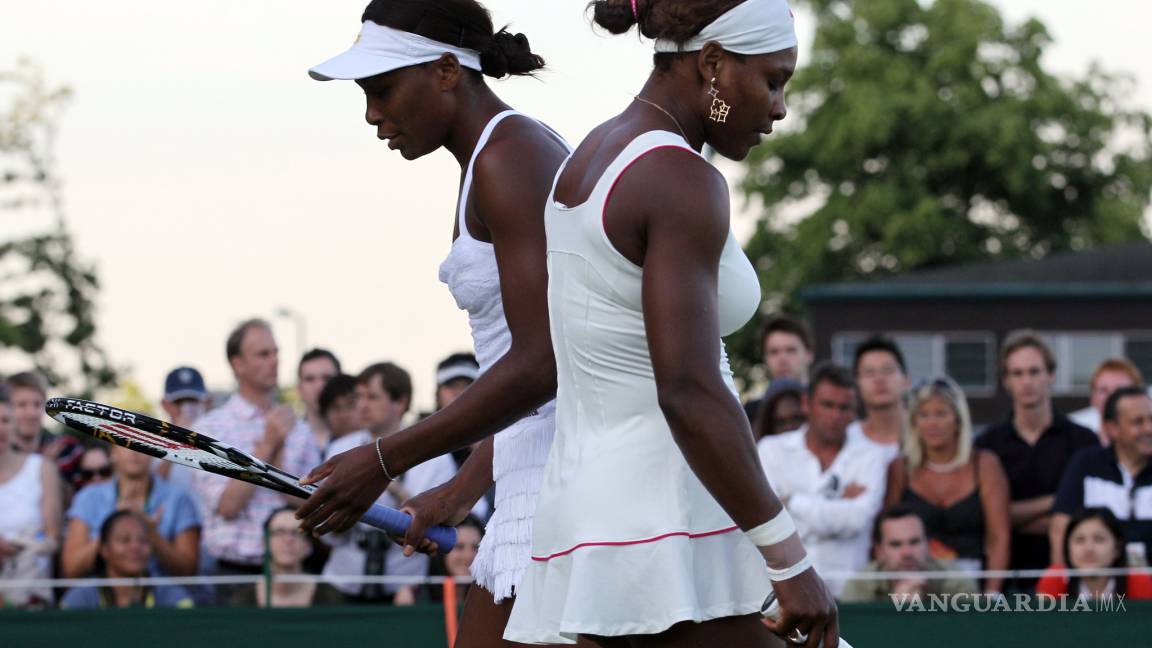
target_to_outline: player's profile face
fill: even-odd
[[[408,160],[413,160],[428,154],[443,146],[448,134],[448,118],[443,103],[445,99],[440,85],[439,60],[430,63],[406,67],[357,81],[364,93],[366,102],[365,121],[376,128],[377,137]]]
[[[707,142],[723,156],[738,161],[745,159],[752,148],[758,145],[773,130],[775,123],[784,119],[787,113],[784,91],[796,68],[798,49],[792,48],[771,53],[741,57],[728,56],[721,64],[716,76],[717,99],[721,100],[730,107],[723,122],[710,119],[705,121]],[[713,98],[709,95],[703,98],[708,103],[706,115],[712,114]]]

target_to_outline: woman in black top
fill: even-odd
[[[922,382],[914,388],[909,409],[910,424],[906,429],[902,453],[889,467],[885,505],[903,503],[917,512],[924,521],[934,558],[958,561],[975,569],[1003,570],[1008,566],[1010,534],[1008,481],[995,454],[982,450],[973,452],[971,423],[965,397],[958,385],[948,377],[941,377]],[[985,592],[1001,591],[1003,578],[990,578],[985,581]]]

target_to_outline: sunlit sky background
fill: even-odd
[[[76,95],[64,115],[57,152],[70,224],[82,255],[97,262],[103,288],[99,297],[99,338],[112,357],[154,399],[160,395],[164,373],[181,363],[200,367],[212,388],[229,390],[234,384],[222,351],[226,334],[239,320],[257,315],[271,319],[282,350],[281,379],[291,385],[300,343],[333,349],[353,373],[376,360],[392,359],[413,373],[418,407],[431,404],[435,363],[450,352],[471,347],[466,319],[437,278],[437,267],[449,248],[459,170],[446,151],[409,163],[378,141],[363,120],[362,95],[353,83],[310,81],[305,69],[351,44],[365,0],[286,1],[254,0],[203,0],[193,3],[146,0],[0,0],[0,70],[13,68],[21,56],[37,62],[52,83],[70,85]],[[604,37],[588,28],[581,0],[489,0],[494,19],[528,35],[551,69],[539,78],[494,82],[497,92],[512,105],[546,121],[574,143],[597,124],[622,109],[649,72],[650,46],[631,37]],[[1131,103],[1152,112],[1152,55],[1147,32],[1152,5],[1121,0],[1097,0],[1089,4],[1046,0],[994,0],[1011,24],[1036,15],[1056,39],[1045,60],[1053,71],[1081,75],[1094,60],[1110,71],[1131,73],[1138,85]],[[814,27],[806,12],[797,11],[803,66]],[[286,306],[306,325],[303,342],[292,319],[275,315]],[[739,236],[749,232],[751,216],[738,213],[733,223]],[[6,357],[0,360],[2,374],[20,369]],[[722,168],[735,180],[739,169],[730,163]]]

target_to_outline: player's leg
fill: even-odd
[[[469,590],[465,603],[454,648],[521,648],[529,645],[503,640],[503,634],[513,607],[514,598],[506,598],[498,604],[494,602],[493,595],[478,585],[473,585]],[[595,648],[595,644],[590,643],[582,638],[577,645],[589,648]]]

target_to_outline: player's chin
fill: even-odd
[[[728,159],[738,162],[745,160],[748,156],[752,148],[760,143],[759,136],[758,139],[741,142],[735,141],[723,142],[719,142],[712,144],[715,151],[722,156]]]

